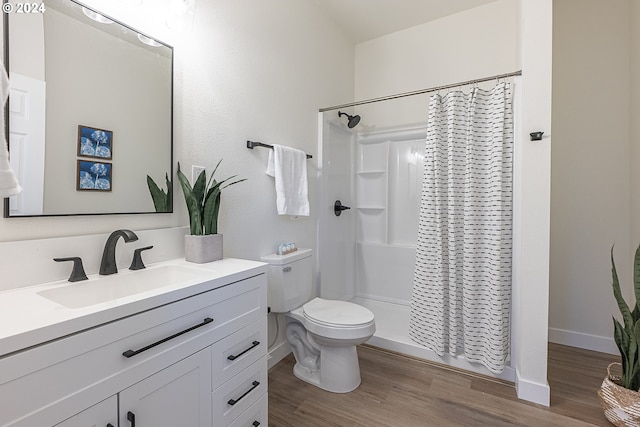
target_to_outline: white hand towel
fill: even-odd
[[[278,215],[309,216],[309,210],[307,172],[307,161],[305,152],[292,148],[279,145],[274,145],[272,150],[270,150],[266,174],[275,177],[276,200]]]
[[[4,129],[5,129],[4,118],[4,106],[7,100],[9,88],[9,83],[4,65],[1,64],[0,73],[0,100],[2,107],[0,110],[0,134],[1,132],[0,142],[0,198],[8,197],[17,194],[22,191],[22,189],[18,182],[10,165]]]

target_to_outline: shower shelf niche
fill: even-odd
[[[390,247],[396,245],[415,245],[419,206],[424,168],[424,151],[426,132],[424,127],[416,126],[403,128],[389,129],[358,136],[356,147],[356,162],[354,169],[356,220],[357,227],[356,240],[360,243],[382,244]]]
[[[357,170],[355,178],[356,189],[357,227],[356,241],[362,242],[386,244],[387,238],[388,173],[389,140],[378,140],[374,142],[368,142],[365,137],[358,141],[357,150]]]

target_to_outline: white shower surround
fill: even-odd
[[[416,239],[422,172],[421,160],[412,147],[419,147],[422,153],[426,136],[426,124],[401,126],[378,130],[371,125],[364,107],[358,107],[363,117],[360,127],[350,130],[337,116],[337,111],[320,112],[319,121],[322,125],[319,144],[321,189],[321,206],[331,206],[336,198],[352,208],[339,217],[324,209],[319,228],[318,281],[322,298],[347,300],[363,305],[374,313],[376,320],[376,333],[367,343],[389,350],[508,381],[516,381],[515,370],[508,365],[501,374],[494,374],[478,363],[470,363],[461,356],[441,356],[409,339],[409,307],[413,284]],[[415,97],[426,101],[428,94]],[[374,109],[380,110],[384,103],[379,103]]]
[[[520,142],[516,144],[514,155],[514,235],[512,341],[511,365],[516,371],[515,387],[519,398],[549,406],[550,390],[547,380],[547,355],[549,299],[549,262],[550,174],[552,134],[551,111],[553,2],[549,0],[499,0],[492,3],[357,45],[355,56],[355,99],[367,99],[517,70],[522,69],[521,90],[522,123],[515,133]],[[528,133],[537,130],[545,131],[543,141],[530,142]],[[399,109],[394,115],[403,114]]]

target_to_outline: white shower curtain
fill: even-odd
[[[409,332],[411,339],[442,356],[447,352],[453,356],[463,354],[467,361],[481,363],[494,373],[501,373],[509,361],[510,341],[512,228],[512,187],[513,119],[510,83],[498,83],[491,91],[474,87],[468,95],[456,90],[443,97],[437,94],[430,97],[424,172]]]

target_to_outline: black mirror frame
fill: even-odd
[[[85,216],[122,215],[133,215],[162,214],[173,213],[174,192],[172,188],[171,192],[172,196],[170,211],[166,212],[113,212],[91,213],[48,214],[28,215],[10,215],[9,198],[4,198],[3,218],[23,218]],[[171,184],[173,188],[174,140],[174,53],[174,47],[159,41],[158,42],[171,50],[171,90],[170,103],[171,101],[170,116],[171,121],[170,128],[170,160],[169,175],[171,178]],[[3,13],[3,34],[4,64],[7,74],[9,73],[9,13]],[[10,152],[9,135],[9,98],[3,107],[4,121],[4,132],[6,147]],[[72,2],[102,15],[123,26],[144,36],[149,37],[149,36],[116,19],[97,11],[92,8],[87,6],[76,0],[67,0]],[[3,0],[3,5],[10,2],[8,0]]]

